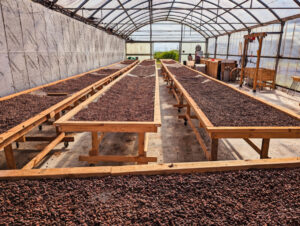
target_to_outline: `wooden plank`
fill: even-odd
[[[79,161],[96,162],[101,162],[99,161],[106,162],[137,162],[141,163],[156,162],[158,158],[154,157],[136,156],[121,156],[109,155],[101,156],[97,155],[99,156],[79,156]]]
[[[101,122],[94,121],[96,122],[86,122],[76,121],[72,122],[68,121],[69,122],[64,122],[59,124],[61,131],[68,132],[82,132],[86,131],[86,132],[90,131],[91,132],[95,131],[106,132],[157,132],[157,126],[159,125],[154,124],[151,122]]]
[[[155,86],[155,95],[154,112],[154,120],[155,124],[159,125],[160,127],[161,125],[161,118],[160,101],[159,87],[159,83],[158,72],[157,65],[155,62],[155,73],[156,77]]]
[[[295,133],[291,133],[281,132],[283,133],[277,132],[269,133],[263,132],[259,132],[255,131],[257,132],[226,132],[210,133],[210,136],[213,138],[276,138],[281,139],[279,138],[285,139],[289,139],[300,138],[300,134],[299,132]]]
[[[41,142],[46,141],[44,142],[49,142],[53,141],[56,137],[50,136],[52,137],[48,136],[34,136],[36,137],[28,136],[24,137],[23,135],[24,139],[22,137],[16,140],[16,142]],[[74,135],[66,135],[62,140],[62,142],[73,142],[74,140]]]
[[[295,158],[273,159],[240,160],[199,162],[183,163],[141,165],[121,166],[111,166],[107,167],[103,166],[97,167],[81,167],[69,168],[47,169],[33,169],[11,170],[0,170],[0,179],[4,180],[8,179],[37,178],[35,179],[48,178],[69,178],[92,177],[128,175],[152,175],[173,174],[178,173],[182,174],[187,173],[197,173],[214,172],[240,170],[257,169],[282,168],[291,168],[300,167],[300,157]]]
[[[51,92],[47,93],[47,96],[66,96],[69,94],[67,93],[49,93]]]
[[[7,167],[10,169],[16,169],[16,164],[13,151],[12,144],[7,145],[9,146],[4,147],[4,152],[5,154]]]
[[[61,142],[61,140],[65,137],[65,133],[60,133],[59,136],[48,145],[36,156],[28,163],[22,168],[25,169],[31,169],[38,165],[39,162],[54,148],[57,144]]]
[[[300,129],[297,127],[211,127],[207,128],[207,130],[210,134],[211,137],[216,138],[292,138],[300,138]]]

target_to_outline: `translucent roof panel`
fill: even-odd
[[[91,23],[123,37],[128,38],[146,25],[163,21],[170,21],[174,23],[182,24],[197,33],[204,38],[209,38],[235,32],[247,30],[253,27],[262,26],[268,23],[280,23],[292,17],[300,17],[300,4],[299,0],[221,0],[217,1],[213,0],[191,0],[187,1],[183,0],[49,0],[54,4],[56,4],[70,11],[72,16],[78,15],[85,18]]]

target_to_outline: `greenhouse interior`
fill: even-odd
[[[232,225],[300,225],[300,23],[300,0],[294,0],[49,0],[0,0],[0,199],[1,203],[0,220],[1,225]]]

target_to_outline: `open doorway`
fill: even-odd
[[[155,59],[167,59],[165,58],[173,59],[178,61],[179,59],[179,42],[154,42],[153,45],[153,55]]]

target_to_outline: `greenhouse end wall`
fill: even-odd
[[[64,78],[106,65],[123,60],[125,56],[125,41],[117,37],[73,19],[60,13],[50,10],[39,4],[26,0],[0,0],[0,66],[0,96],[6,95]]]

